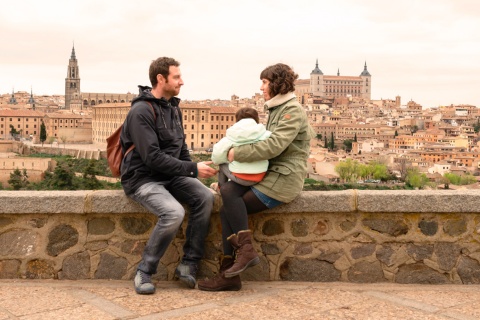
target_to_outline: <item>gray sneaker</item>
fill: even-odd
[[[151,275],[144,272],[138,269],[134,279],[134,284],[135,290],[137,294],[153,294],[155,291],[155,287],[152,282],[151,279]]]
[[[181,262],[177,267],[175,271],[175,275],[179,280],[185,284],[190,288],[195,288],[196,284],[196,275],[198,270],[198,266],[193,264],[188,264]]]

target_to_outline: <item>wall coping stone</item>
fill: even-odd
[[[381,212],[386,213],[480,213],[480,190],[359,190],[354,189],[341,191],[304,191],[291,203],[264,211],[268,213],[311,212],[324,213],[360,213],[364,212],[375,213]],[[122,190],[98,190],[96,191],[0,191],[0,214],[28,214],[37,213],[58,214],[67,213],[71,214],[108,213],[143,213],[148,211],[126,196]],[[218,213],[221,203],[220,195],[216,195],[213,211]]]

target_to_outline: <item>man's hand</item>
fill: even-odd
[[[232,146],[228,152],[228,156],[227,154],[228,160],[229,162],[233,162],[234,160],[234,149]]]
[[[209,178],[213,176],[218,173],[218,170],[215,169],[209,166],[209,165],[213,163],[212,161],[204,161],[206,162],[201,162],[197,163],[198,177],[201,178]]]

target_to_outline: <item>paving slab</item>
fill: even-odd
[[[412,285],[385,283],[363,284],[337,282],[331,283],[295,282],[244,282],[242,290],[231,292],[206,292],[195,289],[188,289],[176,281],[156,282],[157,292],[152,295],[136,295],[131,281],[88,280],[82,281],[56,280],[0,280],[0,320],[13,319],[31,320],[36,319],[72,319],[91,320],[130,319],[152,320],[157,319],[194,320],[217,319],[242,320],[251,319],[292,319],[296,320],[315,319],[339,320],[350,319],[360,320],[375,319],[421,320],[459,319],[469,320],[480,319],[480,285]]]

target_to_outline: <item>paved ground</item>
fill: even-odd
[[[78,281],[54,280],[0,280],[0,320],[9,319],[80,319],[84,320],[123,319],[174,319],[181,320],[224,319],[232,320],[245,319],[293,319],[297,320],[314,319],[423,319],[480,319],[480,285],[420,285],[374,284],[323,283],[285,282],[245,282],[242,290],[235,292],[206,292],[188,289],[173,281],[157,283],[157,291],[154,295],[144,296],[135,294],[131,281],[112,281],[100,280]]]

